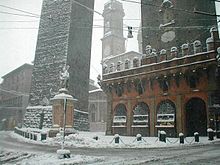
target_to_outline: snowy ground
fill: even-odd
[[[212,141],[208,141],[208,137],[199,137],[200,141],[201,142],[197,143],[194,141],[194,137],[186,137],[184,141],[184,144],[180,144],[179,139],[180,138],[169,138],[169,136],[166,140],[166,143],[162,142],[159,141],[158,137],[142,137],[142,141],[137,141],[137,138],[133,136],[120,136],[119,139],[119,144],[115,143],[115,136],[106,136],[104,132],[77,132],[76,134],[72,134],[68,136],[65,137],[65,147],[73,147],[94,148],[147,148],[166,147],[183,146],[202,145],[212,143]],[[46,140],[40,141],[40,132],[38,135],[38,140],[36,141],[25,138],[13,132],[10,135],[17,139],[21,141],[24,141],[28,143],[35,143],[45,145],[50,145],[54,146],[61,145],[63,139],[62,137],[59,133],[56,137],[52,138],[47,138]],[[220,141],[220,139],[216,139],[213,141]],[[95,140],[94,136],[98,138],[98,140]]]
[[[73,148],[104,149],[113,148],[111,149],[117,148],[121,150],[132,149],[140,149],[155,148],[180,147],[184,147],[189,148],[195,146],[203,146],[211,143],[220,141],[218,138],[213,141],[209,141],[207,137],[200,137],[200,142],[195,144],[194,137],[187,137],[185,140],[185,144],[179,144],[179,138],[168,138],[167,143],[159,142],[158,137],[143,137],[141,141],[137,141],[136,137],[126,136],[120,136],[119,144],[116,144],[114,140],[114,136],[107,136],[102,132],[95,133],[91,132],[78,132],[78,133],[70,135],[65,138],[65,148]],[[37,153],[23,152],[25,151],[18,152],[14,150],[7,150],[0,147],[0,163],[7,164],[33,165],[40,165],[71,164],[106,164],[106,159],[110,159],[105,156],[90,156],[86,154],[72,154],[70,159],[58,159],[56,153]],[[53,138],[47,138],[47,140],[42,141],[38,140],[36,141],[25,138],[13,132],[10,132],[9,135],[17,140],[22,142],[46,146],[55,146],[59,147],[62,141],[62,137],[58,135],[57,137]],[[157,160],[157,157],[153,157],[148,160]],[[132,159],[133,162],[141,162],[140,160]],[[93,139],[97,135],[98,140]],[[124,164],[132,164],[131,162],[127,162]],[[38,139],[40,139],[40,135],[38,135]],[[117,161],[113,163],[116,164]],[[0,137],[2,133],[1,131]],[[146,161],[146,159],[143,160]]]
[[[0,151],[0,163],[7,165],[8,164],[13,165],[11,164],[22,165],[60,165],[81,164],[88,164],[101,162],[105,159],[101,157],[86,156],[84,155],[71,155],[71,158],[67,159],[58,159],[56,154],[32,154],[20,152],[6,151]]]

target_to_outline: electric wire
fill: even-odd
[[[7,23],[20,22],[24,23],[27,22],[39,22],[39,20],[28,20],[30,21],[26,20],[9,20],[5,21],[0,21],[0,23]]]
[[[1,11],[0,12],[2,14],[6,14],[18,16],[29,17],[41,18],[38,16],[31,15],[23,14],[18,14],[9,12]]]
[[[102,16],[102,13],[99,12],[93,9],[88,7],[89,6],[86,6],[83,4],[74,0],[72,0],[72,1],[81,6],[92,12],[93,12],[101,16]]]
[[[17,11],[22,12],[28,14],[30,14],[34,16],[40,17],[40,15],[26,11],[20,9],[14,8],[9,6],[3,5],[0,4],[0,6],[6,8]]]
[[[2,7],[3,7],[14,10],[29,14],[31,14],[32,15],[19,14],[7,12],[0,11],[0,13],[5,14],[9,14],[13,15],[29,17],[33,17],[40,18],[40,15],[39,15],[26,11],[11,7],[3,5],[0,5]],[[152,6],[160,8],[161,6],[156,5],[148,3],[143,3],[135,1],[129,0],[121,0],[121,1],[133,3],[137,3],[138,4]],[[77,2],[78,1],[73,0],[75,3],[87,9],[88,10],[98,14],[102,16],[103,15],[99,12],[86,6],[81,3]],[[203,28],[207,29],[207,27],[199,26],[189,26],[185,27],[169,27],[172,28],[183,28],[187,29],[192,28]],[[187,10],[182,9],[172,8],[172,10],[175,10],[185,12],[196,14],[194,13],[196,12]],[[37,28],[0,28],[1,30],[12,29],[39,29]],[[147,28],[154,28],[156,27],[133,27],[135,30],[135,28],[139,29],[140,28],[142,29]],[[94,25],[93,28],[103,28],[105,27],[100,25],[98,26]],[[142,20],[140,19],[126,19],[129,20]],[[133,32],[135,32],[137,31],[133,30]],[[79,28],[84,28],[82,27],[81,27]],[[111,27],[112,28],[114,29],[115,28]]]
[[[26,11],[15,8],[9,7],[10,6],[0,5],[1,6],[3,6],[10,9],[16,10],[30,14],[32,14],[32,16],[30,15],[18,14],[14,13],[4,12],[0,11],[0,13],[16,15],[20,16],[35,17],[40,18],[40,15],[39,15]],[[86,6],[81,3],[77,2],[78,1],[73,0],[75,3],[85,8],[90,11],[94,12],[102,16],[102,14],[101,13],[90,8]],[[201,26],[188,26],[184,27],[170,27],[174,29],[178,29],[182,28],[180,29],[186,28],[184,29],[195,28],[204,28]],[[150,26],[146,27],[132,27],[135,29],[141,29],[139,28],[146,29],[146,28],[151,29],[149,28],[155,29],[155,27],[151,27]],[[134,3],[138,3],[141,4],[143,3],[135,1],[129,0],[120,0],[122,1]],[[0,28],[1,29],[24,29],[22,28]],[[152,4],[144,4],[147,5],[151,5],[156,7],[160,7],[160,6]],[[37,29],[35,28],[23,28],[26,29]],[[98,26],[102,28],[105,26]],[[78,27],[81,28],[85,28],[83,27]],[[96,28],[99,28],[97,27],[93,26]],[[175,10],[177,10],[176,7]],[[115,28],[113,27],[112,27],[113,29]],[[182,10],[184,9],[179,9]],[[139,19],[134,19],[137,20]],[[135,32],[134,29],[133,31]]]

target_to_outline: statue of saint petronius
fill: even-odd
[[[69,74],[68,69],[71,67],[68,65],[64,65],[63,69],[62,70],[61,72],[60,70],[60,82],[61,88],[66,88],[67,90],[68,86]]]

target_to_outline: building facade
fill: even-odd
[[[206,41],[206,50],[202,49],[201,42],[196,40],[193,45],[183,44],[181,48],[173,47],[168,52],[164,49],[159,52],[152,51],[152,46],[147,46],[146,54],[143,54],[140,65],[134,68],[103,74],[103,79],[99,82],[102,88],[105,92],[107,96],[107,127],[106,134],[135,135],[139,133],[145,136],[157,136],[159,131],[164,130],[168,136],[176,136],[181,132],[188,136],[193,136],[193,132],[199,132],[200,135],[206,135],[207,128],[210,127],[210,122],[216,115],[219,120],[218,114],[213,112],[211,107],[218,107],[220,104],[220,69],[216,58],[218,54],[216,50],[220,45],[217,28],[211,28],[209,37]],[[218,125],[216,121],[216,126]]]
[[[200,0],[199,2],[196,0],[150,0],[141,0],[141,10],[142,30],[143,50],[145,50],[146,45],[150,45],[158,51],[162,49],[169,50],[173,46],[180,47],[184,43],[188,43],[190,44],[196,40],[198,40],[203,43],[207,42],[205,41],[209,36],[209,30],[211,26],[216,24],[216,17],[210,15],[215,15],[215,1]],[[199,14],[193,11],[199,11],[204,13],[211,13],[209,15]],[[202,47],[205,49],[205,43]]]
[[[106,95],[103,91],[102,89],[97,89],[89,91],[89,115],[90,131],[95,132],[104,132],[106,131],[107,107],[107,99]]]
[[[4,120],[6,122],[5,129],[12,129],[15,125],[20,124],[21,124],[24,116],[25,110],[25,109],[28,105],[29,94],[30,90],[31,82],[31,78],[33,67],[34,66],[29,64],[25,64],[21,66],[3,76],[3,81],[0,88],[0,98],[1,96],[0,103],[0,121]]]
[[[95,81],[90,79],[90,83],[89,98],[88,116],[89,126],[91,132],[105,132],[106,128],[106,124],[107,108],[107,99],[105,93],[100,88],[95,85]]]
[[[103,59],[103,74],[110,73],[123,70],[126,69],[128,69],[139,66],[141,61],[142,55],[141,53],[138,53],[134,51],[130,51],[125,53],[124,53],[113,56],[105,57],[107,58]]]

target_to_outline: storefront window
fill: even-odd
[[[175,119],[175,106],[171,101],[167,100],[162,102],[159,105],[157,113],[157,126],[160,127],[160,126],[163,127],[174,127]]]
[[[149,110],[148,106],[144,103],[142,103],[144,102],[140,103],[134,108],[133,113],[133,123],[132,127],[148,127],[149,120],[148,116]]]
[[[120,104],[116,107],[115,112],[113,119],[113,127],[126,127],[127,115],[126,109],[125,105],[121,104]]]

